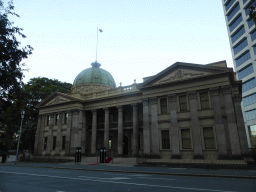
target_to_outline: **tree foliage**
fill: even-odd
[[[25,108],[25,115],[22,128],[23,129],[21,139],[20,149],[26,149],[30,151],[33,151],[34,146],[37,123],[38,110],[36,106],[39,102],[54,92],[57,91],[64,93],[69,94],[72,86],[72,84],[64,82],[59,81],[55,79],[50,79],[43,77],[36,77],[38,78],[33,78],[27,83],[22,87],[20,94],[6,111],[5,110],[3,116],[5,127],[5,131],[8,137],[6,137],[9,149],[11,149],[13,145],[11,144],[13,139],[13,135],[18,132],[21,122],[21,108]]]
[[[17,39],[17,35],[23,38],[27,38],[22,32],[23,29],[16,26],[13,26],[14,22],[11,22],[7,16],[12,15],[19,17],[19,15],[14,12],[14,7],[12,1],[9,2],[7,7],[5,8],[2,1],[0,0],[0,99],[5,99],[3,100],[12,99],[10,96],[14,96],[20,93],[21,90],[20,87],[22,85],[23,71],[22,67],[26,64],[21,63],[23,59],[27,58],[32,52],[33,48],[29,45],[24,47],[20,47],[20,43]]]
[[[256,8],[255,7],[256,5],[252,5],[254,6],[250,6],[249,10],[250,8],[249,17],[249,18],[253,20],[256,25]]]

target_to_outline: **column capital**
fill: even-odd
[[[121,104],[120,106],[116,106],[117,109],[118,107],[118,111],[121,112],[123,111],[123,106]]]
[[[237,94],[232,96],[233,100],[233,101],[237,102],[241,102],[242,101],[242,97],[241,94]]]
[[[177,97],[176,94],[170,94],[169,96],[168,94],[169,101],[172,102],[176,102],[177,101]]]
[[[134,108],[137,107],[137,103],[133,103],[130,105]]]
[[[105,112],[109,112],[109,108],[108,107],[104,107],[103,109]]]
[[[93,109],[91,110],[93,113],[97,113],[97,109]]]
[[[144,98],[143,100],[142,98],[143,104],[144,106],[148,105],[148,98]]]
[[[76,109],[74,110],[72,110],[73,115],[78,115],[80,111],[81,110]]]
[[[212,96],[218,96],[219,94],[220,88],[218,87],[213,87],[215,88],[211,88],[209,89]]]
[[[190,91],[192,92],[187,92],[189,99],[197,99],[197,92],[195,91]]]
[[[157,97],[151,97],[150,100],[150,104],[157,104]]]
[[[222,91],[224,95],[227,94],[231,94],[232,89],[233,88],[229,85],[225,86],[221,86]]]

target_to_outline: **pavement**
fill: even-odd
[[[122,163],[117,160],[112,163],[95,163],[81,162],[77,163],[73,162],[63,163],[40,163],[24,162],[20,162],[14,165],[14,162],[0,163],[0,170],[2,166],[6,166],[29,167],[43,168],[58,169],[66,169],[77,170],[92,171],[111,172],[130,173],[139,174],[162,175],[188,176],[209,177],[233,178],[246,179],[256,179],[256,169],[216,169],[215,167],[206,169],[202,168],[184,168],[163,166],[161,167],[147,167],[143,166],[141,167],[136,164],[130,163]]]

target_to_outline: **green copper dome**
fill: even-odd
[[[99,84],[111,86],[111,87],[116,88],[116,84],[111,74],[107,71],[98,67],[102,66],[101,65],[100,63],[94,62],[90,65],[92,65],[92,67],[84,70],[77,75],[73,83],[73,86],[77,85],[92,84]]]

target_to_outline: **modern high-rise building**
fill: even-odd
[[[256,4],[256,0],[222,0],[225,17],[229,39],[230,43],[234,66],[236,73],[237,79],[242,80],[242,109],[249,143],[249,147],[256,148],[256,30],[254,21],[249,19],[249,7]]]

